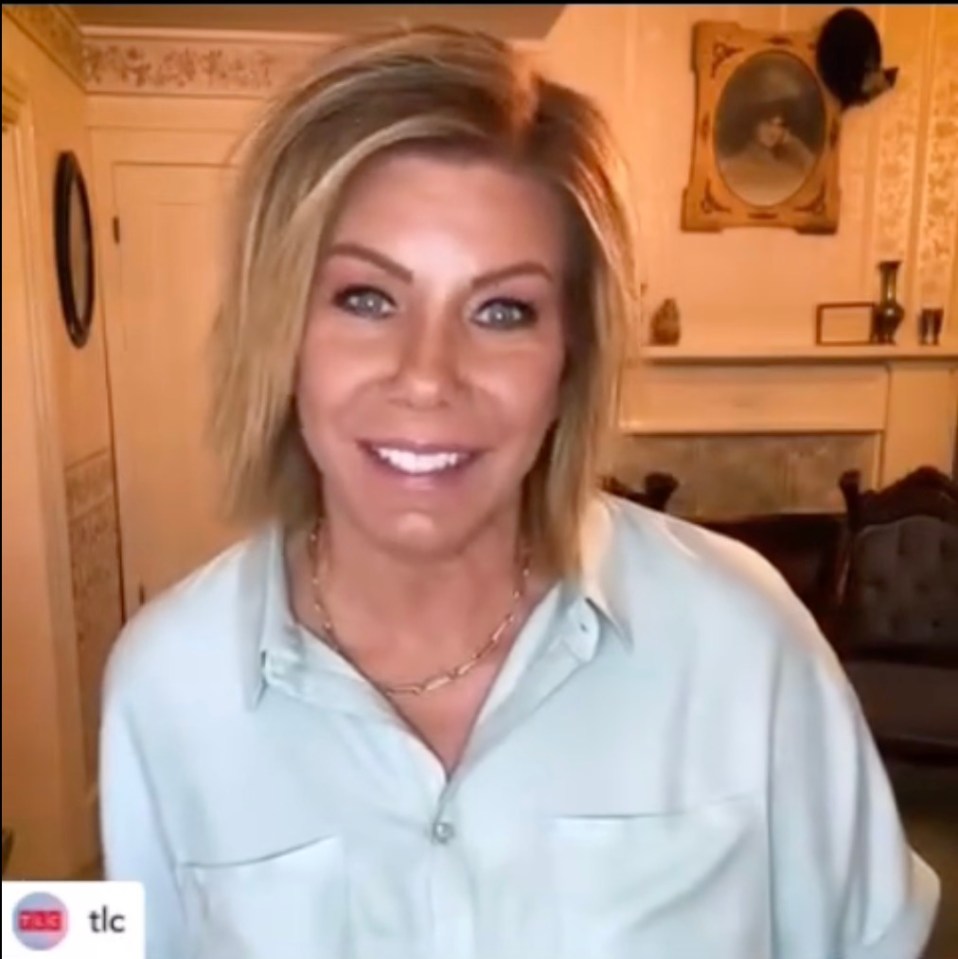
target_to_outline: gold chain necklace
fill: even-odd
[[[436,691],[466,676],[488,655],[496,648],[509,628],[516,620],[525,594],[530,571],[529,559],[527,554],[511,598],[510,609],[485,642],[463,662],[451,668],[439,672],[421,681],[396,684],[389,684],[372,681],[378,690],[389,697],[408,695],[418,696]],[[344,658],[352,662],[337,636],[329,614],[321,598],[319,579],[319,523],[309,533],[309,551],[312,562],[311,573],[313,607],[320,619],[322,638],[332,649]]]

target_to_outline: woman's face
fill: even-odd
[[[483,530],[510,530],[518,514],[522,485],[557,414],[558,389],[564,361],[563,308],[565,233],[559,201],[545,185],[490,161],[399,153],[375,160],[353,183],[316,273],[300,360],[297,401],[305,441],[322,475],[325,509],[394,552],[442,555],[455,551]]]
[[[772,150],[783,143],[787,135],[787,127],[783,117],[777,114],[760,119],[756,127],[756,138],[761,145],[767,149]]]

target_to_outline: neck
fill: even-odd
[[[318,541],[319,579],[323,603],[343,643],[357,652],[387,645],[396,652],[421,650],[425,645],[434,652],[455,656],[462,651],[471,651],[484,630],[489,631],[510,611],[521,571],[518,546],[519,510],[490,525],[454,555],[411,555],[390,550],[335,512],[325,519]],[[310,572],[316,567],[315,555],[308,558]]]

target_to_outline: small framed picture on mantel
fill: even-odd
[[[816,307],[815,332],[817,346],[863,346],[874,342],[873,331],[873,318],[874,304],[869,301],[846,301],[820,304]]]

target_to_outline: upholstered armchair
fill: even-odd
[[[935,469],[921,468],[884,490],[861,492],[858,472],[844,473],[840,484],[846,501],[849,538],[833,639],[880,746],[887,752],[914,759],[958,761],[958,485]]]

